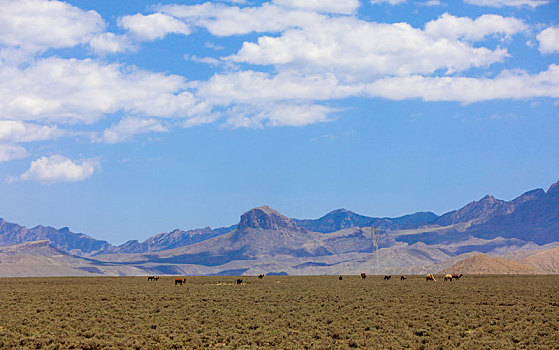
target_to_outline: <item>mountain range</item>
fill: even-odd
[[[335,210],[317,219],[291,219],[265,205],[243,213],[238,224],[214,229],[209,227],[184,231],[179,229],[155,235],[142,242],[131,240],[119,246],[78,233],[73,233],[66,227],[59,229],[41,226],[28,228],[0,219],[0,245],[12,245],[10,256],[17,256],[18,247],[26,247],[19,261],[28,261],[33,247],[38,249],[37,256],[44,256],[45,242],[53,249],[79,260],[65,259],[93,271],[89,265],[100,264],[95,271],[100,274],[143,274],[148,273],[171,274],[333,274],[366,271],[380,273],[420,273],[438,271],[453,267],[459,269],[458,263],[471,261],[472,266],[481,266],[497,256],[503,257],[520,252],[534,254],[559,246],[559,181],[546,190],[540,189],[529,191],[510,201],[503,201],[488,195],[461,208],[439,216],[431,212],[420,212],[395,218],[379,218],[360,215],[345,209]],[[381,229],[378,254],[378,265],[373,267],[371,257],[372,248],[371,226]],[[521,271],[549,272],[554,270],[528,267]],[[489,258],[468,260],[480,253],[489,254]],[[0,261],[0,276],[5,262]],[[515,263],[495,265],[512,267]],[[29,245],[31,241],[43,241]]]

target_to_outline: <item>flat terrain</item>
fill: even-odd
[[[370,276],[363,280],[358,276],[346,276],[340,281],[337,276],[297,277],[267,276],[261,280],[255,277],[242,277],[244,283],[236,286],[234,277],[187,277],[187,285],[173,285],[174,277],[163,277],[157,282],[148,282],[146,277],[4,278],[0,278],[0,348],[83,349],[114,348],[161,349],[180,348],[307,348],[338,349],[357,348],[496,349],[511,348],[548,349],[559,348],[559,276],[465,276],[458,281],[448,282],[427,282],[421,276],[411,276],[403,283],[397,275],[387,282],[378,276]]]

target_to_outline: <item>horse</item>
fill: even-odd
[[[176,286],[178,284],[182,285],[186,282],[184,278],[176,278],[174,282]]]
[[[236,282],[237,285],[239,285],[243,283],[243,280],[241,279],[237,279]]]
[[[364,279],[367,277],[366,273],[361,273],[361,278]]]
[[[343,280],[343,277],[341,276],[340,275],[338,279],[340,280]]]
[[[408,278],[404,275],[401,275],[401,281],[403,281],[407,279]]]
[[[391,275],[385,275],[383,279],[384,280],[386,281],[390,279],[391,277]]]
[[[444,281],[451,281],[453,280],[453,276],[450,274],[446,274],[444,277]]]
[[[259,279],[263,279],[264,278],[264,274],[260,274],[258,277]]]
[[[461,278],[463,275],[461,274],[452,274],[452,278],[454,279],[458,279],[457,280]]]
[[[431,274],[427,274],[429,275],[426,275],[426,281],[432,281],[436,282],[436,281],[435,277]]]
[[[160,280],[159,279],[159,276],[153,276],[153,280],[156,281]]]
[[[155,276],[149,276],[148,279],[148,281],[151,281],[155,279]]]

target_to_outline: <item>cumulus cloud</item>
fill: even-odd
[[[120,26],[130,31],[133,35],[142,40],[146,40],[150,41],[163,38],[167,34],[171,33],[187,35],[190,34],[190,30],[184,22],[180,21],[173,17],[162,13],[155,13],[148,15],[137,14],[135,15],[125,16],[119,19]]]
[[[359,0],[273,0],[274,4],[291,8],[301,9],[315,11],[319,12],[330,13],[351,14],[355,12],[359,6]]]
[[[47,126],[10,120],[0,120],[0,142],[26,142],[50,140],[54,139],[62,135],[64,133],[56,127],[58,126]]]
[[[87,43],[96,35],[104,30],[105,24],[100,15],[95,11],[85,11],[61,1],[23,0],[14,1],[8,0],[0,0],[0,45],[17,48],[31,53],[43,51],[49,48],[61,48],[74,46]]]
[[[499,15],[486,14],[481,16],[476,19],[471,19],[467,17],[458,17],[445,13],[436,20],[428,22],[425,26],[425,33],[436,38],[446,38],[454,40],[463,39],[470,41],[480,41],[490,35],[500,35],[505,37],[509,37],[520,32],[527,30],[528,26],[521,20],[511,17],[503,17]]]
[[[265,101],[294,100],[322,100],[336,98],[343,98],[358,94],[361,88],[359,85],[345,85],[340,83],[336,77],[332,74],[301,76],[293,72],[285,72],[274,75],[267,73],[252,71],[242,71],[226,74],[217,74],[208,80],[197,85],[197,94],[215,104],[231,104],[236,102],[249,103],[260,103]]]
[[[497,62],[503,61],[508,54],[506,49],[499,47],[493,50],[485,47],[476,47],[459,39],[463,37],[472,40],[479,39],[489,34],[514,33],[522,28],[520,21],[511,24],[507,20],[499,21],[495,24],[486,24],[486,18],[479,18],[479,22],[464,20],[448,15],[429,23],[430,27],[423,30],[404,23],[391,24],[368,22],[353,18],[332,18],[319,20],[313,25],[285,30],[279,37],[261,36],[257,42],[245,42],[238,53],[229,57],[231,61],[262,65],[283,65],[312,71],[321,70],[332,72],[347,79],[369,79],[375,76],[389,74],[393,75],[430,74],[441,69],[451,72],[461,71],[474,67],[485,67]],[[443,27],[453,21],[462,24],[453,33],[436,33]],[[502,20],[504,17],[496,16],[492,20]],[[484,28],[479,30],[480,21]]]
[[[30,168],[18,177],[17,180],[26,181],[34,181],[42,183],[71,182],[75,182],[82,181],[92,176],[96,170],[100,169],[99,162],[93,159],[88,159],[74,162],[70,159],[60,155],[53,155],[51,156],[45,156],[31,162]]]
[[[274,104],[237,105],[228,111],[229,118],[226,121],[227,125],[236,128],[242,127],[253,128],[260,128],[268,126],[276,127],[283,126],[303,126],[316,123],[329,121],[329,116],[335,109],[320,105],[306,104],[284,104],[272,103]]]
[[[116,143],[126,141],[132,139],[134,135],[143,133],[162,132],[166,132],[169,130],[160,120],[151,118],[139,118],[127,117],[122,119],[119,123],[113,125],[104,131],[102,137],[97,141],[109,143]]]
[[[125,35],[116,35],[113,33],[104,33],[98,35],[94,37],[90,40],[89,44],[94,51],[98,54],[102,55],[109,54],[114,54],[134,50],[135,47],[131,40]]]
[[[480,6],[493,7],[502,7],[506,6],[515,7],[519,7],[526,6],[534,8],[541,5],[544,5],[550,2],[549,0],[463,0],[467,3]]]
[[[546,71],[531,75],[522,71],[505,71],[493,78],[447,77],[428,77],[417,75],[402,77],[389,77],[377,80],[368,85],[366,89],[369,96],[398,100],[418,98],[428,101],[455,101],[465,103],[471,103],[499,99],[518,99],[538,97],[546,97],[559,98],[559,65],[550,65]]]
[[[247,34],[255,32],[261,33],[266,32],[279,32],[287,28],[303,26],[308,23],[317,23],[315,22],[324,16],[315,12],[289,8],[275,5],[271,3],[265,3],[261,6],[253,7],[245,7],[227,6],[223,4],[218,4],[208,2],[198,5],[165,5],[157,8],[161,12],[182,20],[189,25],[205,28],[212,34],[218,36],[226,36]]]
[[[197,101],[191,93],[185,90],[185,79],[181,76],[156,73],[118,64],[104,64],[90,59],[80,60],[76,59],[46,58],[24,68],[14,67],[0,67],[0,105],[0,115],[10,115],[11,119],[24,120],[48,120],[58,122],[71,122],[92,123],[107,114],[123,111],[133,115],[157,117],[177,117],[188,118],[204,111],[205,106]]]
[[[0,144],[0,162],[3,162],[18,159],[24,158],[28,155],[26,149],[20,146],[11,144]]]
[[[559,52],[559,27],[549,27],[537,35],[537,39],[539,43],[539,50],[541,53],[548,54]]]

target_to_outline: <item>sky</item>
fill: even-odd
[[[420,211],[432,211],[439,215],[490,194],[507,201],[530,189],[547,188],[559,179],[559,4],[552,0],[359,0],[88,1],[0,0],[0,218],[30,227],[41,224],[59,228],[63,226],[115,244],[173,230],[226,226],[237,223],[242,212],[266,204],[292,218],[317,218],[334,209],[345,208],[367,216],[394,217]]]

